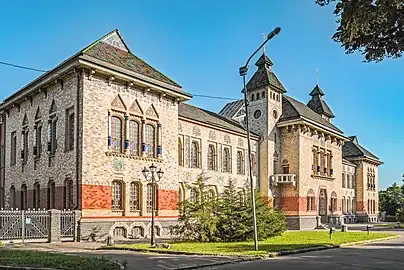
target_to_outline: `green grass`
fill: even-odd
[[[119,266],[108,260],[100,258],[94,258],[60,254],[39,252],[33,251],[10,250],[2,248],[0,251],[0,265],[9,266],[22,266],[42,268],[51,268],[67,270],[118,270]]]
[[[159,250],[189,253],[209,254],[220,255],[251,256],[261,256],[273,252],[293,250],[311,247],[315,247],[331,245],[338,245],[367,240],[379,239],[395,235],[394,234],[380,233],[372,233],[368,234],[363,232],[334,232],[331,240],[330,241],[328,231],[301,231],[297,232],[286,232],[281,236],[272,238],[259,242],[259,251],[255,251],[253,247],[253,242],[218,243],[172,242],[170,250],[164,249],[158,249]],[[117,245],[110,248],[125,249],[133,249],[141,251],[146,251],[153,252],[155,249],[151,249],[149,244],[130,244],[128,245]]]

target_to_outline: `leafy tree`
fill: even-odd
[[[217,230],[216,226],[218,221],[217,214],[217,199],[212,197],[209,188],[205,183],[207,179],[204,174],[199,175],[195,184],[193,185],[187,185],[187,189],[190,190],[194,189],[197,196],[195,200],[189,199],[179,204],[180,215],[178,224],[171,227],[171,233],[175,238],[179,239],[194,240],[192,241],[205,242],[216,241]]]
[[[400,223],[404,223],[404,208],[400,208],[399,210],[398,208],[396,215],[397,221],[402,222]]]
[[[404,196],[403,187],[394,183],[393,185],[389,187],[385,190],[380,191],[379,196],[379,203],[380,209],[381,211],[385,211],[389,215],[396,215],[398,209],[403,208],[404,208]]]
[[[334,14],[338,16],[337,22],[339,25],[332,39],[341,44],[347,53],[352,53],[358,51],[365,55],[365,62],[380,61],[386,58],[394,58],[401,57],[404,50],[404,0],[315,0],[315,2],[321,6],[329,5],[332,2],[336,2]]]

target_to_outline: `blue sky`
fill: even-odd
[[[275,0],[271,1],[214,1],[210,0],[176,1],[137,1],[65,1],[61,4],[55,1],[7,1],[2,4],[0,23],[1,42],[0,47],[0,60],[41,69],[50,69],[65,59],[111,30],[118,28],[134,53],[182,85],[186,91],[196,94],[200,94],[240,98],[242,85],[238,70],[263,39],[262,34],[267,33],[277,26],[282,28],[281,33],[267,45],[267,52],[274,63],[273,69],[291,96],[306,103],[309,98],[309,92],[316,84],[316,68],[320,69],[319,84],[326,94],[325,98],[336,116],[334,123],[348,135],[357,135],[361,144],[376,154],[385,163],[380,169],[380,186],[383,188],[395,181],[399,182],[404,171],[404,122],[403,118],[404,84],[403,68],[404,58],[375,63],[363,63],[361,54],[346,55],[341,47],[330,39],[336,27],[332,7],[322,8],[314,4],[314,0],[296,1]],[[0,99],[3,99],[39,75],[39,73],[17,69],[0,65]],[[217,112],[226,101],[195,97],[190,103]],[[252,65],[249,70],[251,76],[256,67]]]

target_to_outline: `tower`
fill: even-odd
[[[282,95],[287,92],[272,70],[273,63],[264,52],[256,63],[257,70],[247,84],[247,92],[249,103],[248,111],[250,122],[250,127],[251,131],[261,136],[258,156],[259,168],[259,186],[261,194],[268,197],[272,196],[270,184],[270,176],[274,174],[279,169],[277,157],[279,153],[279,137],[276,124],[282,112]]]

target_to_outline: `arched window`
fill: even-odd
[[[313,190],[311,189],[310,189],[307,194],[307,211],[314,211],[316,210],[315,201],[315,194]]]
[[[342,187],[345,188],[346,186],[345,172],[343,172],[342,175]]]
[[[122,129],[122,120],[118,117],[115,116],[111,117],[111,133],[112,143],[111,147],[112,151],[120,153],[122,153],[123,148],[122,145],[123,140],[122,137],[123,134]]]
[[[112,210],[123,210],[123,197],[124,187],[122,182],[120,181],[114,180],[112,183],[112,206]]]
[[[48,183],[47,196],[48,201],[47,202],[48,209],[55,209],[55,182],[52,180],[51,179]]]
[[[337,211],[337,195],[335,191],[334,190],[331,194],[331,211]]]
[[[265,99],[265,91],[263,91],[261,95],[263,99],[264,97]]]
[[[17,207],[16,204],[16,192],[15,187],[13,184],[10,188],[10,208],[14,208],[13,209]]]
[[[208,199],[211,200],[215,199],[216,197],[216,190],[215,192],[214,188],[210,188],[208,191],[207,196],[208,194]]]
[[[40,209],[40,184],[37,182],[34,183],[33,198],[33,208],[36,209]]]
[[[226,172],[231,172],[231,157],[229,148],[224,148],[223,157],[223,171]]]
[[[198,168],[199,166],[199,145],[197,141],[192,141],[191,148],[191,167],[194,168]]]
[[[155,141],[156,135],[155,128],[153,125],[149,124],[147,124],[145,128],[146,128],[146,141],[145,139],[146,147],[146,155],[150,157],[155,157],[156,153]]]
[[[347,175],[347,188],[351,188],[350,180],[350,176],[348,173]]]
[[[344,196],[342,198],[342,212],[345,213],[346,213],[346,200]]]
[[[351,199],[348,195],[347,200],[347,211],[348,213],[352,211],[351,206]]]
[[[141,201],[141,192],[140,183],[138,182],[131,182],[130,187],[130,202],[129,200],[130,210],[133,211],[140,211],[141,207],[140,203]]]
[[[255,97],[255,95],[253,94],[251,94],[251,101],[254,101]]]
[[[157,210],[158,200],[157,187],[155,184],[153,187],[151,183],[150,183],[148,184],[147,185],[147,201],[146,199],[147,205],[147,212],[152,212],[153,200],[153,193],[154,195],[154,210]]]
[[[73,181],[70,179],[66,179],[64,185],[64,206],[63,204],[64,209],[72,209],[73,207]]]
[[[210,144],[208,147],[208,152],[207,156],[208,160],[208,169],[210,170],[214,170],[216,169],[215,154],[215,149],[214,145]]]
[[[183,206],[185,199],[185,194],[182,183],[180,183],[179,191],[178,204],[179,202],[178,208],[179,206],[179,212],[182,213],[184,212],[184,204]]]
[[[178,138],[178,163],[180,166],[184,166],[183,151],[183,146],[181,138]]]
[[[195,203],[199,201],[199,193],[197,189],[196,188],[192,188],[190,192],[190,202]]]
[[[237,173],[240,174],[244,174],[245,172],[244,155],[242,151],[237,151]]]
[[[260,98],[260,93],[258,91],[256,94],[256,100],[259,100]]]
[[[27,188],[26,184],[22,184],[21,189],[21,210],[27,210]]]
[[[140,135],[140,126],[139,122],[131,120],[129,124],[129,130],[130,128],[129,136],[129,140],[130,154],[135,155],[139,155],[140,143],[139,137]]]

